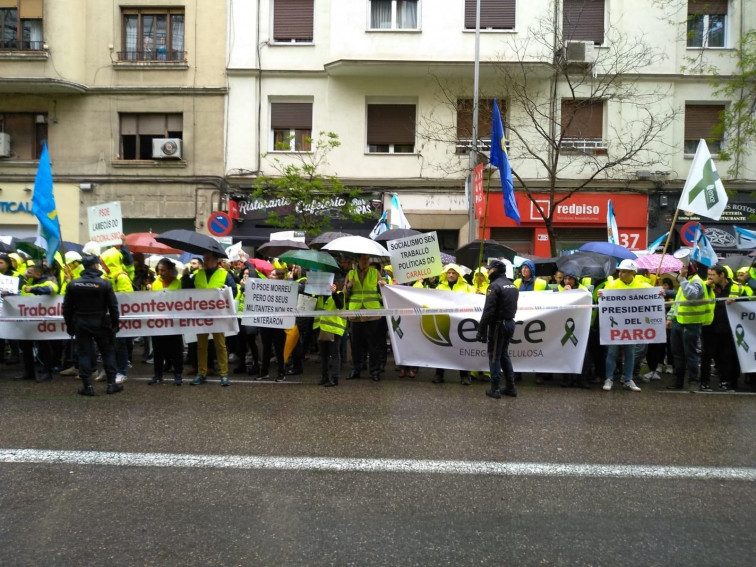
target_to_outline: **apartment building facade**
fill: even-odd
[[[396,192],[414,229],[439,231],[443,248],[449,251],[469,238],[469,203],[464,184],[471,166],[476,0],[152,0],[109,2],[94,0],[0,0],[0,232],[21,236],[37,233],[29,202],[42,139],[47,140],[53,162],[58,209],[65,239],[84,241],[87,236],[87,206],[120,200],[127,231],[183,227],[203,230],[212,210],[230,211],[235,219],[231,236],[257,245],[276,229],[264,222],[272,208],[291,206],[252,198],[251,189],[259,175],[276,175],[272,157],[292,164],[312,150],[305,141],[321,132],[336,132],[341,144],[320,168],[361,190],[363,208],[378,213]],[[712,66],[724,78],[735,72],[738,41],[756,23],[756,5],[745,0],[528,0],[481,0],[480,91],[477,147],[484,162],[490,141],[492,99],[501,108],[522,222],[518,225],[504,216],[496,172],[492,172],[487,214],[475,222],[474,233],[504,241],[524,252],[546,255],[551,242],[536,205],[554,209],[555,237],[565,249],[578,241],[605,239],[606,202],[612,198],[625,244],[640,249],[669,223],[699,138],[708,138],[714,153],[728,137],[712,133],[721,110],[732,104],[710,84]],[[725,243],[732,224],[747,224],[756,174],[756,157],[746,154],[736,179],[727,179],[728,161],[716,163],[735,203],[719,226]],[[363,234],[372,227],[373,220],[361,226],[334,226]],[[637,149],[638,157],[606,166]],[[556,147],[561,158],[549,172]]]
[[[0,209],[0,233],[21,237],[36,236],[36,220],[31,213],[31,195],[42,142],[46,140],[52,163],[55,196],[64,240],[84,242],[88,239],[87,207],[118,200],[121,204],[125,232],[197,227],[197,219],[206,218],[222,193],[223,178],[226,84],[225,77],[226,23],[224,2],[65,0],[1,0],[0,5],[0,146],[0,198],[9,205]]]

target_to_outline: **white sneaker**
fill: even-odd
[[[610,391],[612,388],[613,383],[611,379],[606,379],[602,388],[602,389],[606,391]]]
[[[649,383],[653,378],[654,372],[649,371],[641,376],[640,380],[645,383]]]
[[[127,380],[127,376],[125,374],[117,373],[116,375],[115,382],[116,384],[120,384],[126,381]]]
[[[106,373],[104,369],[102,369],[95,375],[94,380],[95,381],[102,381],[106,379]]]
[[[659,373],[655,371],[651,377],[650,379],[653,380],[661,380],[661,377]]]
[[[79,371],[78,373],[78,369],[74,366],[65,369],[60,372],[60,375],[65,376],[73,376],[78,377]]]
[[[635,383],[633,380],[629,380],[631,381],[624,382],[623,387],[634,392],[640,392],[641,390]]]

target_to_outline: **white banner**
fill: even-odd
[[[485,296],[479,295],[393,285],[381,288],[386,308],[415,308],[418,315],[387,316],[394,356],[397,363],[402,365],[469,370],[488,371],[487,346],[475,340]],[[577,373],[581,371],[588,339],[591,315],[592,296],[583,289],[557,293],[535,292],[521,292],[519,296],[516,328],[509,350],[515,372],[554,372]],[[472,313],[422,314],[424,307],[436,308],[451,307],[469,307],[478,310]]]
[[[0,292],[6,292],[12,295],[19,294],[19,278],[16,276],[12,276],[0,275]]]
[[[154,292],[148,291],[116,294],[121,316],[118,337],[130,337],[179,334],[216,333],[234,334],[238,332],[237,316],[233,308],[232,292],[229,288],[200,290],[178,290]],[[65,339],[69,337],[62,315],[63,296],[20,296],[6,297],[0,322],[0,338],[19,340],[38,340]]]
[[[666,343],[666,322],[664,304],[664,299],[660,292],[661,288],[645,288],[614,290],[603,289],[598,305],[600,332],[600,341],[601,345],[620,344]]]
[[[248,278],[246,283],[243,319],[243,325],[250,326],[289,329],[295,325],[295,314],[297,307],[299,283],[295,281],[287,280]],[[291,317],[285,313],[292,313]]]
[[[756,372],[756,301],[737,301],[726,306],[730,326],[735,342],[739,362],[743,373]]]
[[[310,271],[307,275],[307,279],[304,290],[306,294],[315,295],[325,295],[330,296],[331,292],[330,287],[334,280],[334,273]]]
[[[123,232],[121,206],[120,202],[111,202],[103,204],[91,206],[87,208],[88,214],[89,236],[90,241],[98,242],[103,247],[115,245],[120,245],[122,242],[121,235]]]
[[[432,232],[388,241],[387,246],[390,255],[394,278],[397,283],[404,283],[413,282],[420,278],[426,278],[440,274],[443,268],[436,232]]]

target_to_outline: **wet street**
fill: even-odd
[[[137,364],[120,395],[104,396],[104,383],[96,383],[97,398],[76,396],[77,380],[58,376],[49,384],[10,381],[12,369],[0,366],[0,565],[752,565],[756,543],[754,524],[756,505],[756,395],[667,393],[664,381],[641,385],[643,392],[568,389],[524,380],[518,398],[487,399],[483,381],[463,388],[449,371],[445,385],[431,384],[432,371],[423,368],[416,379],[398,378],[391,362],[382,382],[343,380],[338,388],[317,387],[317,363],[310,361],[305,374],[280,384],[233,377],[231,388],[220,388],[217,376],[202,386],[147,385],[152,367]]]

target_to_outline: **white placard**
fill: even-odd
[[[19,278],[15,276],[0,275],[0,292],[6,292],[14,295],[19,293]]]
[[[440,274],[443,268],[436,231],[389,241],[386,245],[390,255],[395,282],[400,283],[414,282],[420,278],[426,278]]]
[[[735,343],[737,354],[742,373],[756,372],[756,302],[752,301],[737,301],[726,306],[730,326]]]
[[[305,293],[312,295],[331,295],[330,287],[334,280],[334,274],[325,272],[313,272],[311,271],[307,273],[307,279],[305,287]]]
[[[289,329],[295,324],[295,312],[297,308],[299,283],[295,281],[289,281],[270,279],[247,278],[245,292],[244,311],[242,317],[243,325],[250,326]],[[291,317],[283,313],[292,313]]]
[[[88,207],[89,239],[103,246],[121,245],[122,241],[123,228],[121,208],[120,202],[112,202]]]
[[[666,323],[664,301],[658,286],[654,288],[613,289],[603,289],[598,305],[600,330],[600,341],[601,345],[624,344],[660,343],[666,342]]]

